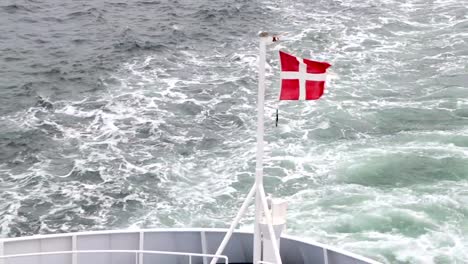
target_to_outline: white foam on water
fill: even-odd
[[[330,16],[330,10],[317,3],[316,7],[300,8],[300,4],[295,5],[278,2],[275,7],[286,12],[281,18],[288,35],[280,46],[292,53],[311,57],[316,56],[333,64],[332,70],[340,77],[328,82],[326,94],[321,101],[301,104],[285,103],[280,105],[280,127],[274,132],[277,136],[271,138],[268,155],[274,155],[266,164],[279,164],[286,175],[280,178],[287,187],[277,186],[290,199],[289,232],[307,236],[375,258],[385,263],[465,263],[468,259],[467,237],[461,231],[466,224],[466,193],[464,189],[468,181],[461,171],[450,179],[452,166],[460,166],[467,157],[467,140],[464,136],[466,117],[459,115],[459,110],[466,108],[465,92],[454,100],[441,78],[464,74],[464,57],[453,56],[464,33],[447,30],[466,20],[466,16],[459,19],[452,10],[466,10],[458,1],[436,2],[431,5],[417,1],[399,3],[395,1],[375,2],[342,1],[334,4],[347,7],[336,12],[341,16]],[[372,166],[366,162],[378,159],[392,158],[399,156],[427,160],[439,165],[430,168],[445,170],[440,180],[427,178],[430,182],[403,182],[403,186],[391,186],[391,179],[355,179],[362,184],[354,183],[345,172]],[[415,226],[398,226],[398,215],[406,217]],[[427,213],[434,207],[448,207],[447,212]],[[418,14],[426,9],[435,11],[429,16]],[[432,34],[435,41],[420,41]],[[334,223],[349,223],[349,229]],[[409,173],[396,167],[395,172]],[[381,131],[382,126],[389,127]]]
[[[373,1],[347,1],[311,4],[265,1],[278,17],[277,31],[289,33],[269,54],[267,67],[265,184],[267,191],[289,200],[288,233],[305,236],[375,258],[385,263],[455,263],[467,260],[466,213],[468,179],[457,171],[435,178],[417,172],[435,163],[447,169],[462,165],[467,156],[465,116],[457,111],[468,105],[461,88],[455,99],[449,93],[457,83],[450,85],[436,80],[463,73],[464,58],[451,55],[466,36],[446,31],[468,18],[456,19],[448,9],[458,1],[435,1],[430,8],[438,12],[431,19],[418,13],[428,7],[418,1],[400,2],[390,0],[377,3]],[[32,197],[56,204],[40,216],[42,232],[68,231],[73,228],[139,227],[188,226],[227,227],[253,182],[255,151],[257,42],[250,38],[234,50],[180,50],[170,54],[142,56],[123,63],[104,83],[105,91],[79,101],[55,101],[53,112],[36,107],[6,118],[21,131],[38,130],[53,133],[41,126],[52,127],[56,132],[51,141],[63,167],[55,164],[53,154],[40,153],[40,162],[25,171],[15,172],[1,165],[0,170],[23,185],[33,182],[35,174],[55,183],[48,187],[35,186],[30,193],[1,193],[0,199],[16,201],[2,214],[2,236],[10,233],[10,224],[28,220],[16,218],[23,203]],[[273,127],[279,85],[277,56],[273,55],[280,47],[300,56],[332,62],[332,71],[323,100],[311,102],[282,102],[279,109],[280,123],[278,128]],[[253,220],[252,207],[243,221],[244,227],[250,226]],[[426,36],[433,36],[441,42],[423,42]],[[118,223],[115,214],[122,214],[123,223]],[[63,222],[53,222],[55,216],[63,217]],[[182,26],[173,25],[174,30],[183,30]],[[411,180],[412,174],[423,180]],[[399,178],[405,172],[409,179]]]

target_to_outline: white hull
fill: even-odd
[[[93,263],[106,264],[176,264],[205,264],[209,263],[221,242],[227,230],[223,229],[210,229],[192,228],[190,229],[158,229],[103,231],[31,236],[18,238],[0,239],[0,264],[89,264]],[[339,264],[353,264],[378,263],[378,262],[321,244],[303,240],[288,236],[282,236],[280,248],[281,257],[284,263]],[[252,250],[253,234],[236,230],[223,253],[226,258],[219,258],[218,263],[248,263],[252,262],[253,254]]]

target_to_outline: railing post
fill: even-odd
[[[203,254],[207,254],[207,247],[206,236],[205,231],[201,231],[200,236],[201,234],[201,238],[202,252]],[[203,256],[203,264],[208,264],[208,258],[205,256]]]
[[[139,252],[144,251],[144,232],[141,231],[139,234],[139,249],[141,251]],[[138,264],[143,264],[144,258],[143,253],[140,253],[139,256],[139,260]]]
[[[328,258],[328,251],[324,246],[323,250],[324,258],[324,264],[328,264],[329,263]]]
[[[4,254],[4,242],[2,241],[0,241],[0,257],[2,257]],[[0,258],[0,264],[3,264],[4,263],[3,259],[4,258]]]
[[[78,253],[75,252],[79,251],[77,249],[77,237],[76,235],[72,235],[71,240],[72,238],[72,252],[73,250],[72,257],[72,264],[77,264],[78,262]]]

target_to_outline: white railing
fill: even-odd
[[[160,255],[179,256],[188,256],[188,264],[192,264],[192,257],[208,257],[213,258],[224,259],[224,264],[229,264],[228,256],[222,255],[207,254],[197,253],[183,252],[161,251],[135,250],[79,250],[77,251],[61,251],[41,252],[29,253],[9,255],[4,255],[0,256],[0,264],[4,260],[25,257],[43,256],[54,255],[60,255],[69,254],[73,255],[86,254],[95,253],[93,254],[106,253],[118,253],[135,254],[135,264],[143,264],[143,260],[139,258],[144,254]]]

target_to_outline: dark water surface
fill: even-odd
[[[264,30],[287,33],[283,41],[269,51],[267,69],[265,185],[268,191],[289,201],[288,233],[312,238],[388,263],[467,263],[468,256],[468,1],[402,1],[330,1],[187,1],[113,1],[1,0],[0,5],[0,237],[10,237],[44,233],[143,227],[227,227],[253,182],[255,158],[257,31]],[[330,61],[333,66],[325,96],[321,101],[280,103],[280,127],[274,128],[274,114],[278,92],[278,68],[277,51],[281,48],[303,57]],[[252,209],[242,224],[249,229],[254,218]]]

